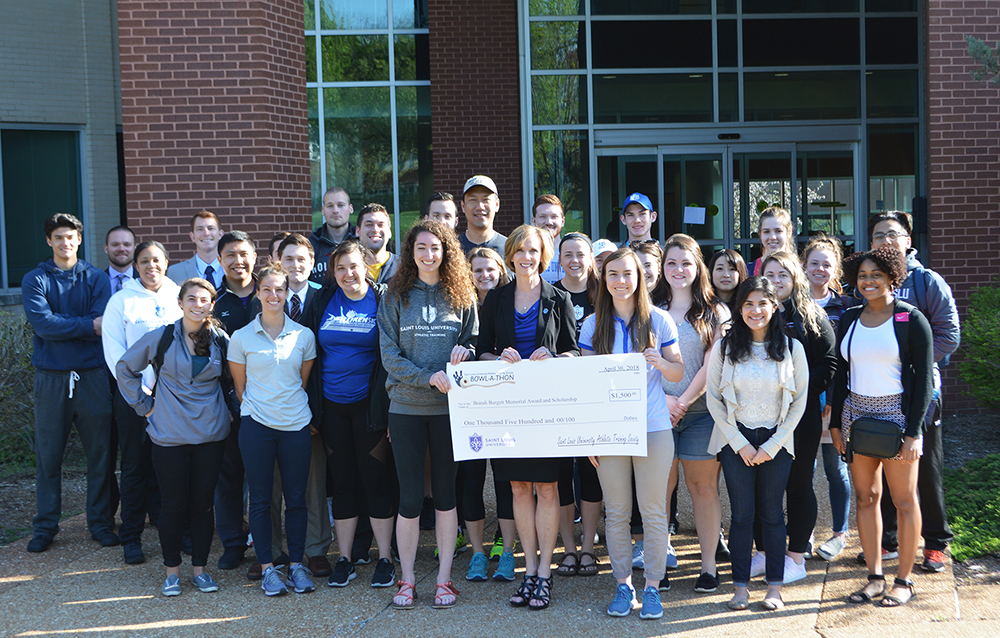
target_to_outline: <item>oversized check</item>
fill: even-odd
[[[448,395],[454,459],[599,456],[604,455],[646,456],[646,364],[642,354],[629,354],[558,358],[536,361],[523,360],[513,364],[496,361],[466,362],[446,368],[452,385]]]

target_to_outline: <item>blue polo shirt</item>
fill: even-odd
[[[672,425],[664,393],[661,386],[662,374],[655,368],[647,363],[647,433],[671,429]],[[668,313],[656,307],[651,307],[651,322],[654,339],[661,349],[677,342],[677,327]],[[627,325],[619,317],[614,317],[615,325],[615,338],[612,352],[607,354],[623,354],[631,352],[631,322]],[[578,342],[581,349],[594,353],[593,339],[596,322],[596,314],[592,314],[584,320]]]

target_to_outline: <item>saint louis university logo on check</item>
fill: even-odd
[[[474,452],[479,452],[483,447],[483,437],[475,433],[469,436],[469,445],[470,449]]]

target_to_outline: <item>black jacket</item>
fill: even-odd
[[[259,304],[255,303],[257,299],[256,282],[256,276],[254,276],[254,284],[255,288],[244,305],[240,298],[228,289],[228,284],[225,278],[214,305],[213,315],[222,322],[228,335],[232,336],[235,331],[249,324],[256,316],[259,311]]]
[[[555,288],[545,280],[541,280],[541,292],[535,343],[535,348],[546,347],[555,355],[570,352],[579,356],[580,352],[576,339],[576,324],[574,308],[569,294]],[[490,290],[480,310],[480,329],[476,352],[476,358],[485,353],[500,354],[506,347],[515,347],[514,308],[514,295],[516,288],[516,280],[503,286]]]
[[[323,402],[322,361],[324,354],[319,342],[319,329],[326,309],[336,290],[335,286],[328,285],[313,293],[316,297],[307,306],[301,318],[301,323],[312,331],[316,339],[317,347],[317,358],[312,368],[306,388],[313,417],[313,426],[320,431],[323,425]],[[387,374],[382,364],[381,349],[376,347],[374,365],[369,378],[368,430],[373,431],[386,428],[388,420],[389,399],[386,389]],[[380,305],[387,288],[385,284],[374,284],[373,289]]]
[[[924,315],[912,305],[896,300],[892,318],[901,361],[903,394],[902,408],[907,424],[905,435],[916,438],[923,434],[925,417],[933,394],[933,340],[930,325]],[[841,357],[841,344],[851,325],[859,319],[863,306],[857,306],[844,312],[838,329],[836,350],[838,363],[833,389],[831,429],[842,427],[843,404],[849,393],[848,387],[849,361]],[[908,346],[904,347],[900,317],[907,316]]]
[[[816,334],[806,331],[800,314],[789,299],[783,306],[783,318],[786,322],[786,329],[789,335],[797,339],[804,346],[809,368],[809,377],[808,398],[805,411],[796,429],[796,435],[811,431],[817,435],[822,429],[822,410],[820,406],[820,395],[828,389],[834,378],[837,366],[835,347],[836,339],[832,325],[825,314],[821,313],[818,318],[820,333]]]

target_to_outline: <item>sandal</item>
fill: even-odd
[[[578,574],[584,577],[597,575],[599,571],[599,567],[597,558],[593,553],[587,552],[580,552],[579,557],[580,563],[578,567]],[[582,561],[584,557],[589,557],[593,562],[589,564],[583,564]]]
[[[898,607],[906,604],[915,598],[914,583],[912,580],[905,580],[898,577],[894,579],[894,587],[908,588],[910,596],[905,600],[889,594],[884,595],[879,604],[883,607]]]
[[[454,587],[451,581],[444,583],[440,583],[436,585],[435,596],[432,608],[437,609],[445,609],[454,607],[457,601],[457,597],[460,592]],[[451,602],[443,602],[443,598],[450,595]]]
[[[529,609],[534,610],[539,610],[546,609],[550,604],[551,599],[552,579],[551,577],[548,578],[538,577],[536,588],[529,602]]]
[[[408,610],[414,608],[417,595],[415,591],[415,584],[400,580],[397,584],[399,588],[392,601],[392,608],[399,610]]]
[[[869,574],[868,579],[869,583],[880,581],[883,583],[881,592],[874,594],[874,596],[867,593],[867,587],[860,590],[849,595],[848,602],[855,604],[860,604],[870,602],[874,597],[883,595],[885,592],[885,587],[884,583],[885,579],[884,575],[880,574]]]
[[[557,569],[556,573],[561,576],[568,577],[576,576],[579,571],[579,558],[575,552],[565,552],[564,557]],[[566,563],[571,557],[575,562],[570,565]]]
[[[509,600],[510,604],[515,607],[524,607],[528,605],[535,590],[538,579],[537,575],[525,575],[523,580],[517,591]]]

